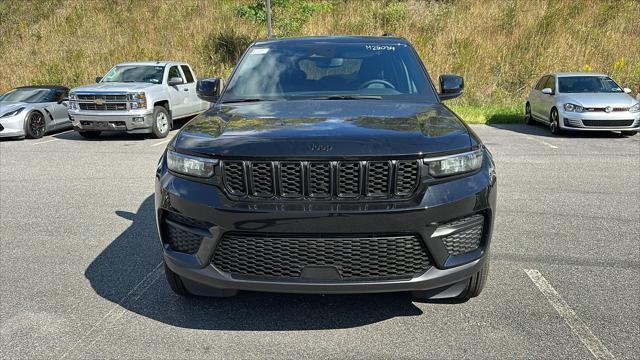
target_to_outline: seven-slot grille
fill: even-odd
[[[224,185],[227,192],[232,195],[237,196],[299,198],[338,198],[351,199],[365,197],[377,198],[410,197],[417,187],[420,175],[420,160],[356,161],[252,161],[230,160],[222,163]]]
[[[303,277],[303,270],[307,267],[326,267],[336,269],[342,280],[377,280],[395,278],[411,278],[425,272],[432,266],[426,247],[418,236],[412,235],[388,236],[340,236],[322,237],[285,235],[281,236],[270,236],[255,234],[235,234],[231,233],[223,236],[215,251],[212,261],[214,266],[220,270],[235,276],[262,277],[268,279],[279,278],[292,280]]]

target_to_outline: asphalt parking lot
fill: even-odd
[[[605,358],[637,359],[640,323],[640,135],[626,137],[605,133],[554,137],[543,127],[505,125],[473,127],[496,157],[499,179],[498,212],[492,246],[492,267],[488,286],[480,297],[463,304],[415,302],[406,294],[328,296],[243,293],[231,299],[181,298],[173,294],[165,282],[153,215],[153,182],[156,163],[168,140],[121,135],[86,141],[74,132],[59,133],[36,140],[0,142],[0,354],[2,358],[316,358]]]

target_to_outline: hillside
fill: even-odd
[[[608,73],[625,86],[635,88],[640,81],[640,2],[632,0],[608,1],[577,0],[573,1],[516,0],[508,1],[378,1],[366,0],[344,1],[308,1],[274,0],[274,24],[278,33],[287,35],[334,34],[381,34],[388,31],[405,37],[413,43],[434,78],[441,73],[459,73],[466,77],[467,93],[455,104],[476,106],[520,104],[534,81],[544,72],[590,70]],[[202,0],[124,1],[35,0],[29,1],[0,1],[0,91],[31,83],[58,83],[73,86],[91,82],[95,76],[103,74],[115,63],[134,60],[169,59],[183,60],[192,64],[199,76],[229,75],[237,57],[251,40],[265,37],[264,14],[257,0],[242,1]]]

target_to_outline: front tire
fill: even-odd
[[[180,276],[175,273],[169,269],[165,262],[164,266],[165,274],[167,282],[174,293],[181,296],[187,297],[191,295],[184,285],[184,284]]]
[[[27,138],[33,139],[37,139],[42,138],[46,131],[46,125],[44,115],[37,111],[35,111],[28,115],[25,126],[25,133]]]
[[[557,109],[553,108],[550,114],[550,121],[549,125],[551,133],[555,135],[559,135],[562,133],[562,129],[560,128],[559,119],[559,115]]]
[[[625,136],[633,136],[637,134],[639,132],[637,131],[622,131],[621,134]]]
[[[157,106],[154,108],[152,128],[152,133],[154,138],[165,138],[168,134],[170,130],[171,119],[169,113],[165,107],[161,106]]]
[[[490,259],[487,257],[486,261],[480,271],[475,274],[470,278],[466,288],[457,298],[458,300],[466,301],[472,298],[480,295],[486,284],[490,268]]]
[[[534,125],[535,122],[534,121],[531,112],[531,107],[529,102],[527,102],[525,106],[525,123],[528,125]]]

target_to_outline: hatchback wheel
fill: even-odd
[[[557,111],[558,110],[554,108],[551,112],[550,117],[550,125],[549,123],[551,133],[555,135],[559,135],[562,131],[559,124],[559,116]]]
[[[41,138],[44,134],[46,125],[45,124],[45,119],[43,115],[38,111],[34,111],[28,116],[26,124],[26,137],[33,139]]]
[[[525,106],[525,123],[529,125],[533,125],[534,123],[531,112],[531,108],[530,103],[527,102]]]

